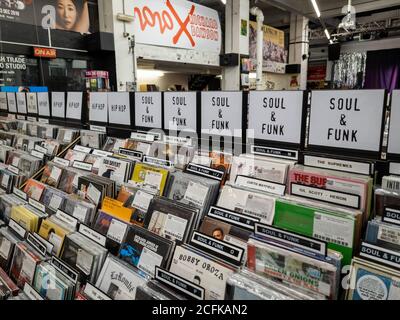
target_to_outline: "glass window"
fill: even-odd
[[[4,53],[0,53],[0,85],[5,86],[36,86],[41,85],[40,76],[39,64],[38,59],[33,58],[29,58],[23,55],[19,55]]]

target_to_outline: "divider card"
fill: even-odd
[[[9,92],[7,93],[8,111],[13,113],[17,113],[17,107],[16,96],[14,92]]]
[[[90,93],[89,100],[89,121],[92,122],[96,122],[107,123],[108,121],[108,94],[105,92],[92,92],[94,93]]]
[[[59,118],[65,118],[65,93],[63,92],[52,92],[52,117]]]
[[[155,128],[162,129],[162,92],[141,92],[135,93],[135,123],[136,127]]]
[[[254,130],[254,138],[262,140],[295,144],[299,145],[301,143],[302,133],[304,91],[252,91],[249,95],[248,128],[248,136],[252,136],[250,130]]]
[[[82,108],[83,96],[83,92],[68,92],[67,95],[67,103],[66,114],[66,118],[69,119],[81,120],[82,116]]]
[[[37,95],[37,101],[39,117],[40,116],[50,117],[50,109],[49,96],[48,92],[38,92]]]
[[[129,92],[113,92],[108,94],[108,100],[109,108],[108,106],[109,124],[124,125],[131,126],[130,101],[130,97]]]
[[[164,92],[164,128],[168,130],[185,131],[197,131],[197,92]]]
[[[6,111],[8,110],[7,103],[7,93],[5,92],[0,92],[0,110],[4,110]]]
[[[37,98],[37,94],[35,92],[31,92],[26,94],[27,102],[27,109],[29,114],[37,114],[38,112]]]
[[[221,136],[229,136],[242,137],[243,93],[241,92],[223,92],[202,92],[201,105],[201,123],[202,133],[205,134]]]
[[[16,93],[17,107],[18,113],[23,114],[27,114],[26,94],[25,92],[18,92]]]
[[[389,134],[388,149],[388,154],[393,154],[400,155],[400,90],[394,90],[392,93],[392,101],[391,106],[390,125]]]
[[[315,147],[325,147],[341,149],[348,149],[352,152],[359,151],[378,153],[381,145],[384,113],[385,97],[385,90],[331,90],[327,91],[312,91],[310,123],[309,142],[310,148]]]

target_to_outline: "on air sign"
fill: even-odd
[[[134,16],[135,16],[135,38],[137,43],[197,50],[204,51],[220,52],[222,35],[220,21],[217,11],[188,1],[180,0],[132,0]]]
[[[53,59],[57,58],[57,53],[56,49],[48,48],[34,47],[34,56],[37,57]]]

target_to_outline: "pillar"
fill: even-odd
[[[309,21],[308,19],[302,16],[295,14],[291,14],[290,27],[290,34],[289,57],[289,64],[301,64],[301,72],[298,80],[301,90],[306,90],[307,86],[308,63],[309,49],[308,25]]]
[[[249,22],[250,0],[226,0],[225,17],[225,53],[227,54],[232,53],[240,55],[249,55]],[[240,64],[240,57],[238,66],[224,67],[222,74],[223,78],[222,83],[222,90],[240,90],[241,75]],[[246,25],[247,31],[242,30],[242,22]]]

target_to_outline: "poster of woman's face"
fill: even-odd
[[[84,34],[89,33],[90,27],[89,5],[87,0],[0,0],[0,9],[4,9],[4,14],[0,16],[0,20],[30,24],[38,26],[43,25],[41,21],[45,20],[46,22],[55,20],[55,29],[76,32]],[[52,6],[54,10],[49,11],[48,6]]]
[[[56,29],[84,33],[88,33],[90,25],[88,5],[86,0],[56,0],[55,8],[56,10]]]

